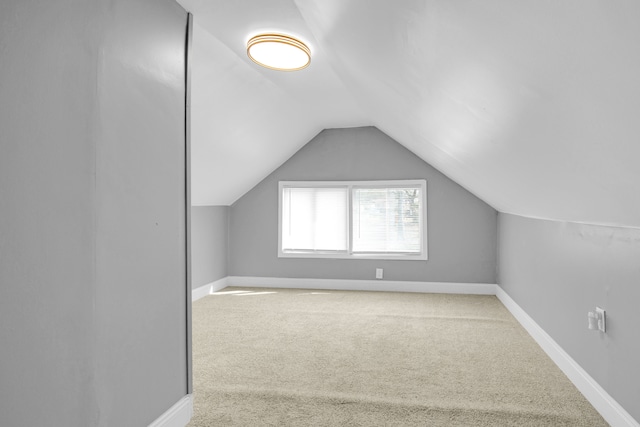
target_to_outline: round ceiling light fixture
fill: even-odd
[[[253,37],[247,42],[247,54],[252,61],[264,67],[275,70],[284,71],[294,71],[303,69],[310,65],[311,57],[311,52],[307,45],[295,38],[287,35],[271,33],[266,34],[260,34]]]

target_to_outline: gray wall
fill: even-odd
[[[78,0],[43,2],[3,0],[0,9],[0,425],[15,426],[55,425],[68,426],[147,425],[186,394],[186,318],[184,160],[184,45],[186,14],[173,0],[158,0],[89,2]]]
[[[98,57],[96,32],[101,24],[94,19],[95,7],[81,1],[33,2],[3,0],[0,4],[0,425],[15,426],[58,425],[78,426],[94,424],[97,405],[94,392],[93,365],[94,230],[93,175],[94,146],[91,122],[97,107],[94,91]]]
[[[107,16],[105,34],[102,41],[97,86],[100,105],[96,149],[96,186],[95,201],[97,206],[96,239],[96,393],[100,408],[100,424],[106,426],[147,425],[187,394],[186,259],[185,126],[185,60],[186,12],[173,0],[111,1]]]
[[[192,273],[192,289],[203,286],[227,276],[228,226],[229,206],[193,206],[191,212],[191,239]]]
[[[496,244],[497,214],[495,210],[446,177],[385,134],[373,127],[345,129],[332,129],[321,132],[286,162],[231,206],[229,236],[229,275],[246,276],[351,279],[375,279],[375,267],[383,267],[385,280],[496,283]],[[427,179],[428,252],[429,261],[309,259],[277,258],[278,211],[278,180],[356,180]]]
[[[546,332],[620,404],[636,419],[640,421],[640,370],[637,365],[640,358],[640,311],[637,306],[640,299],[640,230],[530,219],[501,213],[499,217],[499,284]],[[607,334],[587,330],[587,313],[598,305],[607,311]]]

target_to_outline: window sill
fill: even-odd
[[[385,260],[408,261],[424,261],[428,260],[427,254],[408,254],[404,253],[400,254],[364,254],[334,253],[319,253],[297,252],[278,252],[278,258],[296,258],[319,259],[338,259],[361,260]]]

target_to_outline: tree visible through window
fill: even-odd
[[[280,182],[280,222],[279,257],[384,258],[395,259],[402,257],[413,259],[426,259],[426,180],[405,180],[401,181],[339,182]]]

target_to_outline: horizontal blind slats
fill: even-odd
[[[420,189],[416,187],[404,187],[402,188],[357,188],[353,190],[353,225],[352,236],[354,253],[421,253],[421,228],[420,224],[421,204]]]

